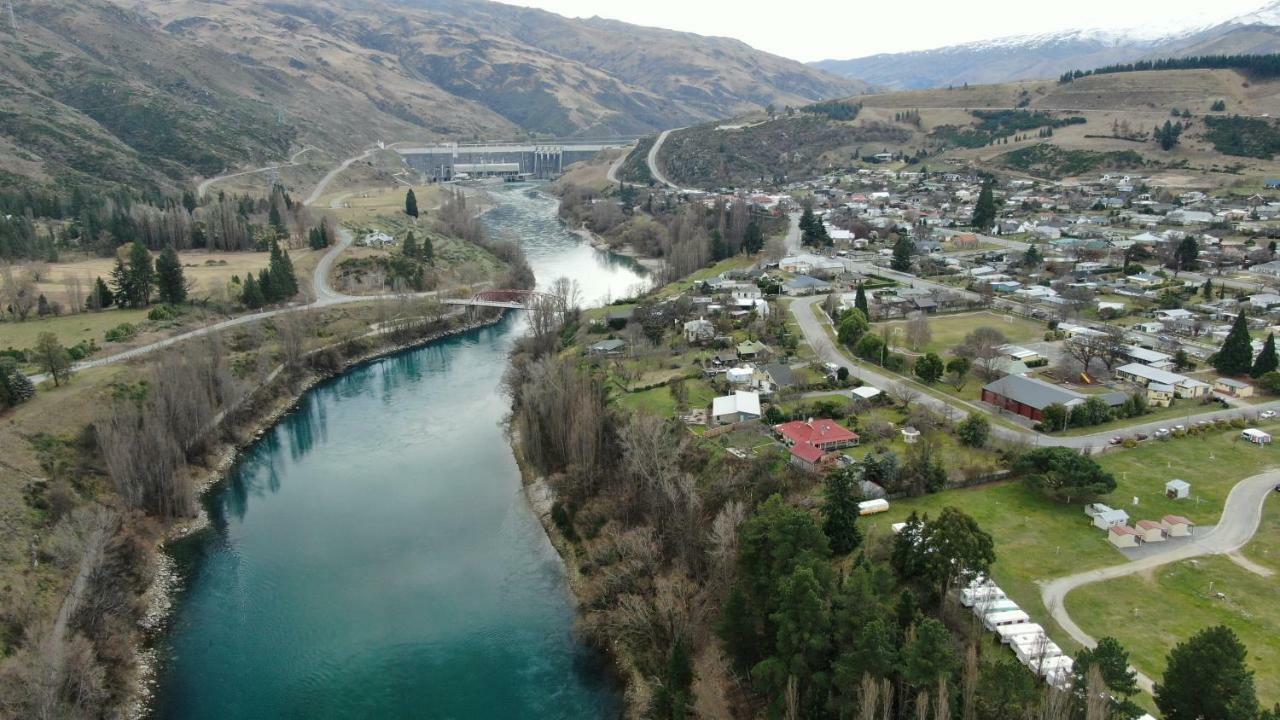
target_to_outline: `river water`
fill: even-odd
[[[605,718],[618,715],[619,695],[598,659],[571,634],[575,613],[559,559],[520,492],[520,475],[499,423],[508,409],[498,387],[511,341],[523,331],[523,319],[514,314],[498,324],[361,366],[306,393],[295,410],[246,451],[226,481],[207,498],[212,528],[175,548],[186,581],[161,649],[165,659],[155,703],[155,717],[180,719],[351,718]],[[522,240],[540,285],[563,275],[578,280],[588,301],[624,296],[646,281],[631,262],[586,247],[556,221],[556,201],[530,192],[528,186],[509,185],[491,192],[498,205],[484,217],[492,235]]]

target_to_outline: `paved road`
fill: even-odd
[[[209,186],[218,182],[237,177],[280,169],[298,164],[297,160],[303,153],[317,149],[308,145],[293,154],[287,162],[275,164],[249,170],[230,173],[206,179],[199,183],[197,187],[197,197],[203,197],[206,193]]]
[[[1069,615],[1065,606],[1065,595],[1081,586],[1122,577],[1194,557],[1234,553],[1250,541],[1259,527],[1264,503],[1280,480],[1280,470],[1273,470],[1241,480],[1230,492],[1218,524],[1211,530],[1158,555],[1149,556],[1131,562],[1076,574],[1054,580],[1044,585],[1041,590],[1043,603],[1056,622],[1076,641],[1087,647],[1096,646],[1094,638],[1080,628]],[[1138,684],[1144,691],[1153,692],[1153,683],[1149,677],[1138,672]]]
[[[617,174],[631,153],[631,147],[611,164],[607,172],[607,181],[613,184],[620,184],[621,182]]]
[[[355,162],[369,157],[381,149],[380,147],[375,146],[358,155],[347,159],[343,161],[337,166],[330,170],[320,181],[312,191],[310,195],[304,200],[303,204],[309,206],[314,204],[324,192],[332,181]]]
[[[313,273],[312,286],[315,296],[315,305],[327,305],[345,301],[352,296],[339,292],[331,287],[329,280],[336,259],[352,244],[355,238],[351,231],[340,226],[335,230],[338,240],[318,262]]]
[[[660,133],[649,150],[647,156],[647,163],[652,177],[661,184],[678,191],[688,193],[698,193],[703,191],[697,189],[683,188],[670,181],[661,170],[657,161],[659,150],[670,134],[684,128],[673,128]]]
[[[807,342],[814,350],[820,360],[848,368],[853,377],[893,395],[903,386],[918,390],[916,402],[957,419],[963,418],[970,412],[980,412],[992,415],[991,408],[974,403],[953,398],[943,399],[919,390],[918,384],[882,370],[853,362],[848,355],[833,342],[812,309],[824,299],[822,295],[792,300],[790,308]],[[1280,400],[1251,406],[1248,411],[1234,410],[1223,410],[1187,415],[1181,419],[1166,418],[1160,421],[1128,426],[1088,435],[1070,436],[1052,436],[1036,433],[1031,430],[993,423],[991,427],[993,435],[1006,440],[1029,442],[1042,446],[1061,446],[1089,452],[1099,452],[1107,447],[1109,438],[1119,434],[1128,435],[1144,432],[1149,434],[1158,428],[1204,420],[1239,417],[1258,413],[1264,410],[1280,410]]]

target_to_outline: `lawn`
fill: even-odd
[[[108,346],[104,340],[104,332],[122,323],[138,324],[145,321],[149,311],[145,309],[109,309],[101,312],[89,312],[55,317],[35,318],[22,322],[0,322],[0,348],[6,349],[10,347],[21,349],[33,348],[39,333],[53,332],[64,346],[72,346],[84,340],[95,340],[100,347]]]
[[[920,351],[944,355],[962,342],[966,335],[979,327],[987,326],[998,330],[1006,336],[1010,343],[1022,343],[1043,340],[1047,327],[1040,323],[1009,315],[984,311],[951,315],[929,316],[929,325],[932,335],[931,339]],[[872,327],[877,332],[886,325],[896,332],[894,346],[905,346],[907,321],[895,321],[888,323],[877,323]]]
[[[665,298],[677,296],[689,290],[699,283],[719,276],[723,273],[730,270],[747,268],[753,265],[755,261],[754,256],[744,255],[737,255],[716,263],[712,266],[701,269],[682,279],[664,286],[655,296],[659,298]]]
[[[675,400],[668,386],[662,386],[638,392],[619,392],[614,396],[619,407],[629,412],[643,412],[664,417],[674,417],[677,409]],[[684,382],[688,393],[688,404],[690,408],[709,407],[715,394],[710,385],[703,379],[689,379]]]
[[[1133,664],[1158,682],[1172,647],[1205,627],[1221,624],[1232,628],[1248,648],[1248,663],[1254,671],[1259,697],[1265,707],[1280,701],[1280,605],[1275,602],[1280,580],[1277,576],[1266,578],[1247,571],[1221,555],[1176,563],[1145,573],[1085,586],[1068,595],[1065,605],[1075,621],[1094,637],[1112,635],[1129,650]],[[1274,518],[1262,542],[1273,548],[1280,542],[1280,524],[1275,523]]]

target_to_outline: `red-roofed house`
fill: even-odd
[[[832,451],[857,445],[859,441],[859,435],[828,419],[816,419],[807,421],[793,421],[777,425],[774,429],[786,445],[791,446],[802,444],[808,444],[824,451]]]
[[[1136,530],[1126,525],[1114,525],[1109,528],[1108,535],[1108,539],[1111,544],[1118,548],[1129,548],[1136,547],[1140,544],[1141,537],[1140,533]]]
[[[1195,523],[1182,516],[1174,515],[1167,515],[1160,521],[1168,537],[1182,537],[1191,535],[1194,529]]]
[[[817,472],[821,470],[823,465],[831,461],[835,456],[807,442],[799,442],[792,445],[789,449],[791,463],[804,470],[812,472]]]
[[[1157,522],[1149,520],[1141,520],[1136,523],[1136,529],[1139,533],[1143,542],[1162,542],[1167,539],[1163,525]]]

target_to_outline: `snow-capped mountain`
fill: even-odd
[[[812,63],[823,70],[864,80],[878,86],[893,89],[940,87],[970,83],[996,83],[1022,79],[1055,77],[1066,71],[1150,58],[1205,54],[1265,53],[1280,52],[1280,0],[1276,0],[1250,13],[1228,18],[1214,17],[1211,10],[1202,9],[1198,17],[1181,17],[1175,25],[1154,23],[1131,29],[1080,29],[1004,37],[920,51],[883,54],[848,60],[826,60]]]

